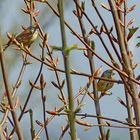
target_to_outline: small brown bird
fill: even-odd
[[[3,45],[4,47],[3,51],[4,50],[5,51],[10,45],[15,44],[13,41],[13,39],[15,39],[20,43],[22,43],[24,47],[28,47],[29,48],[32,43],[37,39],[38,33],[37,28],[38,30],[38,25],[39,24],[35,23],[34,24],[25,29],[24,30],[24,31],[19,34],[15,37],[13,34],[12,37],[9,33],[7,34],[9,39],[10,39],[7,43]]]
[[[18,35],[17,34],[16,39],[19,43],[23,43],[24,47],[25,46],[31,47],[29,46],[36,40],[38,35],[38,30],[37,32],[38,26],[36,22],[34,25],[30,26]]]

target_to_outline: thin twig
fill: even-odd
[[[46,124],[46,108],[45,104],[46,100],[46,95],[45,97],[44,92],[45,84],[43,74],[41,74],[40,79],[41,95],[42,104],[43,110],[43,114],[44,126],[46,137],[47,140],[49,140],[49,137],[48,130],[45,124]]]
[[[15,125],[16,131],[17,134],[19,139],[22,140],[24,140],[23,135],[20,128],[19,123],[15,109],[13,102],[12,96],[9,89],[7,76],[6,72],[5,63],[3,51],[1,38],[1,34],[0,36],[0,58],[2,73],[4,82],[5,88],[7,95],[8,100],[11,110],[12,117]]]

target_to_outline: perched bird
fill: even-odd
[[[30,26],[18,35],[16,36],[16,40],[20,43],[21,43],[25,46],[31,47],[29,46],[37,39],[38,33],[37,28],[38,30],[38,24],[36,23],[34,24],[31,26]]]
[[[98,91],[101,92],[102,95],[108,94],[109,89],[111,89],[113,87],[114,83],[112,82],[107,81],[103,80],[99,80],[97,84]],[[108,79],[114,79],[113,76],[114,74],[113,69],[109,69],[104,72],[102,72],[104,73],[100,76],[105,78]]]
[[[5,44],[3,45],[4,47],[3,51],[4,50],[5,51],[10,45],[15,44],[17,44],[12,40],[16,39],[18,42],[19,43],[23,44],[24,47],[28,47],[29,48],[32,43],[37,39],[38,33],[37,28],[38,30],[38,25],[39,24],[35,23],[34,24],[25,29],[24,30],[24,31],[19,34],[15,37],[15,35],[10,35],[8,32],[7,35],[9,39],[9,41]]]

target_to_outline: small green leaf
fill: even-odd
[[[134,34],[138,29],[140,27],[131,27],[133,28],[129,28],[129,33],[127,37],[127,40],[129,40]]]
[[[94,51],[95,49],[95,43],[92,39],[91,43],[91,47]]]
[[[140,43],[139,41],[136,45],[137,49],[138,48],[140,47]]]
[[[85,1],[81,3],[81,7],[84,12],[85,9]]]
[[[137,80],[139,81],[140,79],[140,75],[138,75],[136,79]]]
[[[139,27],[137,27],[133,28],[135,27],[129,29],[129,30],[131,34],[134,34],[137,30]]]
[[[106,135],[106,140],[109,140],[110,134],[110,129],[108,129]]]

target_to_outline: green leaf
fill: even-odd
[[[129,28],[129,33],[127,37],[127,41],[131,38],[138,29],[140,27],[131,27],[133,28]]]
[[[95,49],[95,43],[92,39],[91,41],[91,47],[94,51]]]
[[[81,3],[81,7],[84,12],[85,9],[85,1]]]
[[[139,41],[136,45],[137,49],[138,48],[140,47],[140,43]]]
[[[108,129],[106,135],[106,140],[109,140],[110,134],[110,129]]]
[[[129,30],[131,34],[133,34],[137,31],[139,27],[137,27],[133,28],[135,27],[129,29]]]

